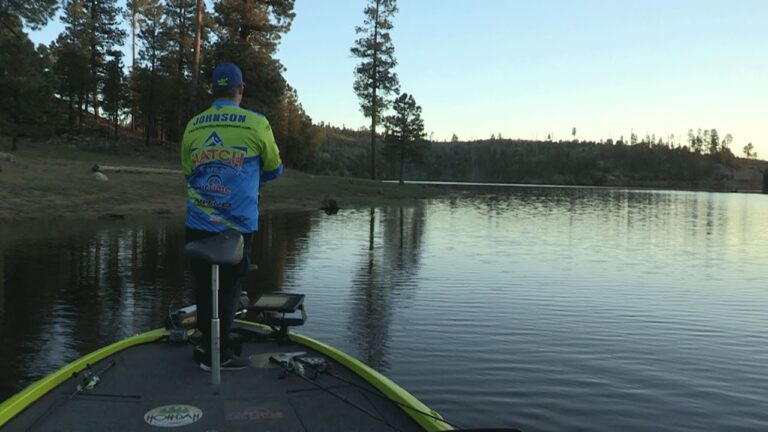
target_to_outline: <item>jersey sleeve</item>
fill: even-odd
[[[192,168],[192,164],[191,159],[189,137],[188,132],[189,126],[187,126],[184,133],[181,144],[180,148],[181,160],[181,164],[184,175],[187,177],[191,174]]]
[[[268,121],[265,118],[259,130],[261,148],[260,152],[262,167],[262,172],[260,178],[263,182],[275,179],[283,173],[283,166],[280,157],[279,150],[275,141],[271,127]]]

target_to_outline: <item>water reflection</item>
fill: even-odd
[[[764,280],[768,251],[768,196],[606,189],[515,188],[493,194],[475,193],[403,207],[345,210],[331,217],[318,213],[264,213],[252,256],[261,269],[250,277],[250,292],[283,290],[308,294],[311,319],[300,331],[342,349],[381,370],[451,420],[473,427],[511,425],[527,431],[568,430],[622,431],[673,430],[768,430],[768,422],[762,402],[768,398],[768,378],[763,367],[768,361],[768,292]],[[115,339],[159,325],[168,309],[192,301],[181,255],[183,228],[179,223],[128,225],[0,227],[0,399],[33,379]]]
[[[394,308],[407,308],[408,301],[417,287],[414,280],[418,272],[422,241],[426,219],[423,204],[410,207],[383,208],[378,211],[374,208],[369,209],[369,224],[367,250],[361,256],[353,281],[353,298],[348,327],[357,351],[365,363],[383,372],[389,368],[388,349],[391,337],[391,328],[395,313]],[[377,225],[377,212],[379,216]]]
[[[309,234],[316,219],[309,217],[308,213],[274,212],[266,212],[260,219],[260,228],[254,240],[252,261],[259,266],[259,270],[249,276],[249,294],[253,297],[262,292],[271,292],[280,291],[285,284],[290,284],[293,274],[290,270],[301,266],[309,240]]]
[[[184,228],[177,222],[169,220],[169,224],[152,223],[132,226],[104,225],[83,234],[82,228],[66,225],[39,234],[32,225],[25,236],[4,230],[0,236],[0,338],[3,342],[3,354],[0,358],[0,401],[30,382],[95,349],[128,336],[160,326],[169,311],[194,302],[190,279],[181,253],[184,242]],[[250,276],[249,292],[256,296],[258,290],[278,291],[284,282],[285,270],[299,264],[301,248],[311,225],[311,219],[305,214],[267,214],[262,221],[262,228],[255,239],[253,261],[261,266],[259,274]]]

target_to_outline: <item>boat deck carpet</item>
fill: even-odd
[[[308,432],[366,431],[410,431],[423,429],[398,406],[350,370],[310,348],[292,342],[250,341],[244,343],[242,355],[249,358],[252,367],[237,371],[222,371],[222,386],[219,394],[214,394],[210,381],[210,373],[204,371],[193,361],[191,345],[160,341],[136,346],[121,351],[91,366],[91,370],[98,371],[115,362],[101,374],[99,383],[93,389],[76,392],[82,377],[71,377],[7,423],[3,430],[51,432],[112,431],[118,432],[172,430],[216,432],[235,431],[285,431]],[[332,365],[332,374],[319,374],[313,379],[290,373],[283,377],[284,370],[267,359],[272,353],[306,352],[306,356],[323,357]]]

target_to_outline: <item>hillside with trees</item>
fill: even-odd
[[[294,0],[223,0],[207,11],[204,2],[189,0],[130,0],[123,9],[116,0],[66,0],[61,5],[61,20],[65,29],[50,45],[34,48],[26,31],[43,26],[54,14],[58,3],[47,0],[33,0],[24,3],[0,1],[3,7],[0,19],[0,135],[11,136],[14,149],[20,137],[45,137],[57,133],[77,134],[83,130],[86,117],[110,122],[114,140],[127,133],[132,139],[141,136],[145,147],[160,146],[175,152],[189,117],[209,104],[208,84],[212,69],[220,62],[231,61],[241,66],[247,85],[243,105],[269,116],[276,138],[283,148],[287,166],[307,168],[318,149],[311,121],[302,108],[295,90],[284,80],[282,64],[274,56],[282,36],[289,31],[294,17]],[[127,68],[122,49],[130,45],[131,65]],[[122,29],[123,20],[129,25],[129,32]]]
[[[576,127],[569,141],[502,139],[500,135],[484,140],[462,141],[455,135],[447,142],[425,140],[421,110],[412,95],[401,93],[390,32],[397,7],[395,0],[369,0],[350,53],[359,59],[352,86],[359,98],[362,113],[371,120],[371,127],[352,130],[322,123],[314,124],[302,107],[299,94],[283,77],[284,68],[275,55],[282,37],[290,30],[295,17],[293,0],[221,0],[209,11],[202,0],[129,0],[125,9],[115,0],[66,0],[60,5],[64,31],[47,46],[34,47],[26,32],[46,24],[54,15],[59,4],[50,0],[0,1],[0,135],[10,137],[10,152],[20,147],[19,139],[47,139],[55,134],[80,143],[79,135],[95,133],[105,149],[162,149],[174,158],[188,117],[209,104],[208,83],[214,66],[229,60],[241,65],[247,85],[243,105],[269,116],[286,167],[319,174],[390,179],[583,185],[616,185],[730,190],[761,189],[765,162],[758,161],[752,142],[734,154],[731,134],[721,137],[716,129],[691,130],[683,144],[680,137],[665,140],[651,136],[597,142],[578,140]],[[130,66],[122,53],[130,46]]]
[[[461,141],[457,138],[444,142],[424,140],[421,156],[406,163],[404,176],[407,180],[483,182],[607,186],[623,186],[723,190],[760,190],[764,173],[768,164],[751,153],[738,157],[728,148],[731,138],[719,139],[716,130],[701,130],[690,135],[688,145],[677,145],[658,140],[654,143],[648,138],[630,144],[623,141],[551,141],[519,140],[494,138],[485,140]],[[365,162],[368,131],[355,131],[323,126],[322,143],[319,159],[333,162],[328,165],[316,166],[313,171],[324,174],[366,176]],[[399,179],[399,160],[386,157],[386,151],[382,150],[382,164],[378,165],[378,178]]]

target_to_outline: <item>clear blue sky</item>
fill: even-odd
[[[768,30],[768,0],[630,0],[620,1],[598,0],[400,0],[393,33],[402,91],[412,93],[423,109],[426,129],[438,139],[447,139],[455,132],[461,139],[486,138],[494,133],[513,138],[544,138],[549,134],[568,140],[574,126],[580,139],[628,138],[632,128],[641,137],[647,134],[685,136],[689,128],[717,128],[721,136],[731,132],[735,140],[731,148],[737,155],[748,141],[753,143],[761,157],[768,157]],[[300,100],[312,119],[355,128],[369,124],[362,115],[352,89],[354,60],[348,51],[356,37],[354,27],[362,23],[365,0],[296,0],[296,17],[291,32],[285,35],[278,56],[287,69],[286,78],[298,91]],[[52,29],[33,35],[36,41],[47,41],[56,36]]]

